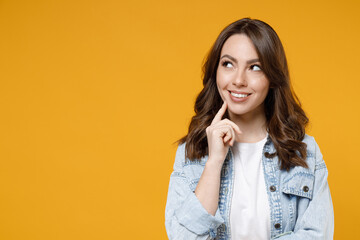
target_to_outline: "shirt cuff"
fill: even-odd
[[[199,235],[207,234],[210,233],[214,238],[218,227],[225,221],[222,217],[218,208],[214,216],[208,213],[206,209],[202,205],[194,193],[191,191],[184,201],[181,207],[174,212],[180,224],[184,226],[189,230]]]

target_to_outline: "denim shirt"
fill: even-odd
[[[280,169],[278,157],[270,158],[265,157],[266,152],[272,153],[276,150],[269,136],[263,148],[262,160],[265,182],[270,208],[270,231],[271,239],[281,239],[322,240],[333,239],[334,223],[333,207],[327,179],[328,172],[320,150],[313,137],[306,135],[303,141],[307,144],[307,160],[308,168],[297,166],[292,168],[288,171]],[[234,180],[234,170],[233,155],[230,148],[223,165],[221,175],[218,208],[214,216],[208,213],[197,198],[194,192],[201,176],[208,158],[207,156],[195,161],[185,160],[185,144],[181,144],[177,149],[174,166],[174,170],[171,174],[165,211],[165,225],[169,239],[184,239],[188,240],[195,239],[231,239],[230,218],[231,202]]]

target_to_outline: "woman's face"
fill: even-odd
[[[229,115],[232,119],[238,115],[256,116],[258,114],[264,114],[264,101],[267,95],[269,88],[269,82],[261,68],[257,53],[251,40],[244,34],[235,34],[228,38],[224,44],[221,51],[219,64],[217,70],[217,74],[216,78],[218,90],[222,99],[228,103],[228,109]]]

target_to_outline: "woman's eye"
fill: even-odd
[[[224,61],[222,64],[222,66],[227,67],[225,68],[229,68],[233,67],[232,63],[228,61]]]
[[[250,68],[254,71],[261,71],[261,69],[259,65],[252,65]]]

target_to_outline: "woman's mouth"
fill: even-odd
[[[250,95],[250,93],[240,93],[230,92],[231,95],[238,98],[244,98]]]
[[[248,99],[251,94],[252,93],[240,92],[236,93],[236,92],[229,91],[230,95],[230,99],[231,97],[232,101],[237,102],[244,102]]]

